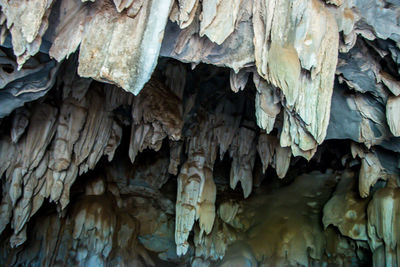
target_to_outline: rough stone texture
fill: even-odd
[[[388,266],[399,266],[399,257],[400,257],[398,248],[399,236],[397,227],[398,221],[398,193],[397,177],[393,177],[389,182],[387,187],[381,189],[376,192],[368,206],[368,216],[370,219],[368,222],[368,229],[369,243],[373,253],[373,262],[375,266],[385,263]]]
[[[35,100],[45,95],[51,88],[54,85],[57,74],[58,64],[54,61],[48,59],[44,60],[39,60],[32,58],[23,66],[21,70],[18,70],[18,64],[4,52],[0,51],[1,68],[0,73],[1,80],[0,85],[0,119],[8,115],[15,109],[24,105],[24,103]]]
[[[400,2],[396,0],[295,0],[95,0],[88,1],[64,0],[0,0],[0,160],[1,198],[0,211],[0,265],[53,266],[57,265],[100,266],[165,266],[171,265],[212,266],[247,266],[272,265],[293,266],[362,265],[371,261],[374,266],[399,266],[397,223],[397,194],[400,169]]]
[[[32,56],[39,52],[43,36],[48,28],[48,18],[51,11],[53,0],[18,1],[7,1],[5,0],[0,3],[1,7],[1,11],[4,16],[2,23],[4,25],[4,20],[7,28],[10,32],[12,36],[12,44],[15,56],[17,57],[18,67],[19,68]]]
[[[356,183],[354,173],[349,172],[345,172],[342,176],[340,181],[333,195],[325,205],[323,213],[324,214],[323,221],[324,226],[326,229],[329,225],[333,225],[337,227],[342,235],[356,240],[367,241],[367,222],[366,209],[369,199],[361,199],[357,191]]]
[[[294,130],[282,132],[281,143],[283,147],[291,146],[295,155],[303,155],[307,158],[311,157],[316,146],[324,140],[329,120],[330,106],[333,84],[333,74],[337,63],[338,38],[336,22],[331,14],[318,1],[300,1],[293,5],[286,1],[267,1],[262,0],[254,2],[253,11],[253,20],[255,36],[254,40],[255,46],[255,59],[258,73],[269,82],[281,90],[285,98],[285,107],[290,112],[285,113],[284,127],[292,128]],[[302,69],[309,72],[308,74],[302,73]],[[292,116],[292,109],[297,116]],[[282,17],[278,14],[288,14]]]
[[[134,17],[120,13],[106,0],[104,1],[96,1],[93,17],[87,26],[80,48],[79,63],[78,74],[84,77],[90,77],[102,81],[114,83],[131,92],[137,95],[149,79],[156,65],[165,26],[167,22],[169,11],[171,1],[160,0],[146,1]],[[121,54],[128,56],[121,58]]]
[[[396,96],[398,97],[392,96],[394,97],[389,97],[386,107],[386,114],[389,127],[391,131],[394,136],[399,137],[400,135],[400,121],[398,117],[398,114],[400,114],[400,97]]]

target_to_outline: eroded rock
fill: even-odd
[[[1,177],[0,232],[2,236],[0,265],[165,266],[169,264],[198,266],[265,265],[357,265],[372,261],[374,265],[399,266],[396,207],[400,155],[399,96],[400,92],[399,2],[395,0],[376,1],[372,0],[339,1],[303,0],[295,2],[284,0],[167,0],[108,0],[84,1],[62,0],[0,1],[0,119],[0,171]]]

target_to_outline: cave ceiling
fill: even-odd
[[[400,266],[400,2],[395,0],[38,0],[0,0],[0,193],[0,265],[17,266],[256,266]]]

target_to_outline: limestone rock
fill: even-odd
[[[216,157],[216,149],[213,140],[212,132],[208,131],[207,126],[205,126],[198,136],[194,136],[190,141],[189,148],[189,158],[182,166],[178,178],[178,182],[176,210],[176,217],[175,240],[177,247],[177,256],[186,254],[189,247],[187,240],[190,232],[196,219],[200,220],[201,231],[210,232],[214,223],[215,211],[214,205],[216,194],[216,190],[212,175],[213,164]]]
[[[190,25],[193,20],[197,10],[199,4],[199,0],[179,0],[178,3],[179,10],[178,21],[179,25],[181,28],[185,28]]]
[[[351,266],[398,266],[397,202],[398,176],[400,172],[400,127],[398,118],[400,90],[400,2],[396,0],[267,0],[16,0],[12,1],[0,0],[0,235],[0,265],[13,266],[231,266],[236,265],[259,266]]]
[[[230,76],[230,84],[232,91],[237,92],[243,90],[244,90],[248,80],[249,74],[250,74],[249,71],[245,70],[242,69],[242,70],[237,73],[236,73],[232,70],[231,69]]]
[[[19,68],[32,56],[38,53],[42,42],[42,38],[48,27],[48,19],[53,1],[49,0],[21,1],[10,2],[5,0],[0,2],[2,8],[1,12],[5,15],[6,21],[6,25],[12,35],[12,44],[14,53],[17,57],[18,67]]]
[[[54,28],[52,37],[48,37],[53,42],[49,50],[49,55],[59,62],[68,57],[77,50],[83,39],[88,23],[92,17],[91,10],[92,5],[85,4],[84,1],[60,1],[59,6],[56,3],[56,7],[51,11],[55,12],[50,17],[50,23]]]
[[[149,79],[156,65],[160,47],[171,4],[171,1],[162,1],[156,0],[145,2],[136,16],[132,18],[126,15],[117,13],[113,7],[110,7],[108,1],[96,1],[97,6],[95,12],[86,30],[80,46],[79,65],[78,71],[79,75],[86,77],[91,77],[101,81],[112,82],[137,95]],[[119,56],[121,53],[129,55],[121,60]],[[99,54],[97,51],[103,51]]]
[[[0,117],[2,118],[10,114],[15,109],[24,105],[24,103],[35,100],[45,95],[51,88],[54,85],[59,65],[55,61],[45,60],[40,61],[32,58],[20,69],[18,69],[18,64],[12,59],[8,57],[2,50],[0,53],[1,62],[0,75],[1,79],[0,86]]]
[[[307,265],[309,260],[321,258],[323,251],[323,231],[319,226],[319,221],[312,210],[322,209],[324,201],[324,190],[332,191],[332,180],[334,177],[328,174],[324,175],[315,173],[299,176],[295,183],[274,193],[265,196],[265,200],[254,208],[258,211],[255,215],[257,221],[262,222],[249,231],[247,243],[249,244],[257,260],[277,264],[300,264]],[[307,206],[308,215],[303,215],[300,210],[301,205]],[[308,193],[306,197],[302,196],[294,197],[299,192],[305,192],[303,188],[307,188]],[[298,242],[305,245],[301,249],[297,249],[296,242]],[[307,247],[311,248],[311,253],[307,253]],[[297,227],[289,227],[293,223]],[[264,212],[258,212],[261,208]]]
[[[11,139],[13,143],[17,143],[21,136],[25,131],[29,123],[29,112],[25,109],[21,108],[23,109],[17,109],[13,118],[11,133]]]
[[[235,28],[240,6],[242,1],[240,0],[224,0],[220,1],[210,0],[206,0],[202,2],[202,17],[200,25],[200,36],[206,35],[210,40],[220,45],[224,42],[229,35],[233,32]]]
[[[398,195],[397,177],[393,177],[389,182],[386,188],[382,188],[375,193],[368,207],[368,231],[369,243],[373,252],[373,263],[376,265],[383,263],[394,266],[398,265],[398,261],[399,257],[398,252],[397,245],[399,241],[396,225],[397,225],[398,215],[398,208],[397,201]]]
[[[218,66],[230,67],[237,73],[242,68],[253,65],[254,59],[253,31],[250,19],[252,11],[252,1],[241,1],[238,17],[236,20],[235,31],[227,37],[221,45],[218,45],[209,40],[206,36],[200,37],[200,22],[198,17],[194,17],[193,21],[186,28],[181,29],[176,25],[170,22],[166,25],[164,38],[159,55],[175,58],[183,62],[192,62],[196,64],[201,62]]]
[[[257,89],[256,100],[256,111],[257,123],[260,128],[266,130],[267,134],[273,130],[276,117],[280,112],[281,106],[278,98],[272,85],[263,80],[257,73],[253,73],[253,80],[255,84]]]
[[[277,138],[273,136],[269,136],[265,134],[260,134],[258,139],[257,150],[261,159],[263,167],[263,172],[264,174],[269,165],[273,166],[276,170],[277,174],[279,178],[284,178],[288,170],[290,164],[291,154],[290,149],[285,147],[281,147]]]
[[[400,113],[400,98],[398,97],[389,97],[386,107],[386,115],[389,127],[393,135],[397,137],[400,136],[400,121],[398,117]]]
[[[254,1],[253,12],[253,24],[255,35],[254,41],[255,47],[255,59],[259,75],[281,90],[286,100],[285,106],[290,111],[294,109],[302,122],[294,122],[298,118],[293,118],[289,128],[304,128],[289,132],[289,136],[283,136],[284,142],[280,141],[282,146],[291,146],[294,151],[295,155],[304,154],[308,151],[312,151],[325,137],[329,119],[330,101],[333,89],[333,81],[337,58],[338,33],[336,22],[331,14],[317,1],[301,1],[292,6],[286,1]],[[298,142],[305,139],[313,139],[315,143],[305,145]],[[310,71],[309,75],[302,74],[301,69]],[[309,21],[300,22],[299,17],[305,18]],[[286,12],[288,16],[274,15]]]
[[[352,153],[354,158],[357,154],[361,159],[361,167],[359,175],[359,188],[360,196],[364,198],[368,196],[370,191],[370,187],[374,185],[380,179],[387,180],[387,174],[380,161],[376,153],[368,151],[359,146],[352,144]]]
[[[255,133],[250,128],[240,127],[238,132],[234,139],[230,149],[230,156],[233,158],[230,175],[230,185],[232,189],[236,188],[238,182],[240,181],[243,190],[243,194],[246,199],[249,196],[252,190],[253,184],[252,170],[254,166],[255,157],[256,153],[255,140]]]
[[[367,231],[367,217],[366,210],[369,199],[361,199],[357,190],[356,181],[353,173],[347,171],[342,174],[338,185],[332,198],[324,206],[324,214],[323,221],[325,229],[330,225],[333,225],[337,227],[342,235],[349,237],[355,240],[361,240],[366,241],[368,240]]]
[[[129,151],[129,155],[133,163],[137,154],[147,148],[151,148],[157,151],[161,148],[162,141],[167,135],[170,140],[178,141],[180,138],[183,125],[182,118],[182,111],[181,104],[178,97],[175,95],[167,88],[163,84],[156,80],[151,80],[145,87],[140,95],[134,98],[132,106],[132,116],[133,122],[131,132],[131,139]]]

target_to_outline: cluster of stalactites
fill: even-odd
[[[133,162],[138,153],[148,148],[158,151],[167,136],[170,140],[170,159],[169,172],[178,176],[175,237],[178,255],[185,254],[189,246],[187,240],[195,222],[199,219],[199,229],[196,241],[200,247],[209,241],[216,226],[222,225],[215,211],[216,188],[213,178],[213,165],[219,151],[221,159],[227,151],[232,159],[230,174],[230,187],[235,188],[240,181],[245,199],[249,196],[253,187],[252,172],[258,150],[264,170],[270,165],[275,168],[279,177],[284,177],[289,167],[291,154],[311,158],[326,136],[330,116],[334,77],[339,50],[347,53],[356,43],[358,33],[367,39],[382,38],[399,42],[397,25],[390,19],[385,30],[373,22],[368,11],[357,2],[326,1],[331,7],[318,0],[302,0],[295,3],[285,0],[220,0],[147,0],[122,1],[100,0],[93,1],[53,0],[13,1],[1,0],[1,43],[5,43],[9,32],[19,68],[38,52],[44,39],[50,46],[48,54],[58,61],[62,61],[79,48],[78,75],[117,85],[139,96],[123,95],[107,86],[105,90],[89,89],[90,80],[77,78],[73,72],[64,76],[63,102],[59,108],[46,103],[36,105],[32,110],[21,109],[14,113],[11,135],[1,139],[1,160],[0,173],[6,176],[1,209],[0,232],[11,222],[14,233],[12,245],[21,244],[26,238],[26,223],[47,198],[59,204],[61,210],[69,203],[69,190],[77,176],[93,168],[104,154],[111,160],[123,134],[121,126],[111,112],[121,104],[131,106],[131,133],[129,155]],[[223,101],[218,106],[216,115],[207,114],[199,123],[198,130],[186,139],[187,158],[178,172],[183,141],[179,141],[183,124],[182,118],[191,108],[182,107],[184,79],[166,78],[172,92],[155,80],[149,80],[156,65],[159,55],[170,57],[196,65],[201,62],[232,68],[230,82],[232,90],[236,92],[245,89],[250,72],[256,88],[255,109],[257,124],[263,131],[259,135],[255,124],[234,114],[230,105]],[[400,136],[398,114],[400,107],[398,82],[391,75],[376,67],[362,66],[372,69],[377,80],[391,90],[379,96],[385,100],[386,114],[371,110],[368,101],[359,95],[347,99],[347,104],[362,115],[359,137],[355,140],[366,144],[368,148],[377,143],[372,125],[376,122],[385,132],[388,127],[393,136]],[[391,215],[379,206],[396,197],[384,198],[385,194],[395,196],[395,189],[389,186],[384,193],[374,195],[368,213],[372,216],[368,240],[373,248],[376,262],[383,257],[390,263],[395,261],[397,241],[386,237],[390,231],[381,225]],[[372,186],[380,179],[391,181],[376,152],[353,144],[352,153],[362,159],[358,190],[362,198],[368,197]],[[339,61],[340,80],[357,91],[365,90],[345,75],[344,62]],[[51,66],[51,77],[39,91],[47,90],[53,85],[58,67]],[[395,14],[387,8],[372,2],[373,8],[396,20]],[[166,69],[167,77],[184,76],[179,67]],[[342,233],[351,231],[345,227],[339,228]],[[278,135],[269,135],[276,127]],[[359,236],[356,230],[347,236]],[[339,32],[343,33],[343,40],[339,40]],[[386,115],[387,127],[381,115]]]
[[[264,173],[268,166],[274,167],[279,177],[284,178],[289,167],[291,156],[290,148],[284,148],[279,145],[278,137],[264,133],[259,134],[255,123],[247,120],[233,111],[230,102],[226,99],[220,102],[217,107],[218,114],[207,113],[199,116],[203,119],[196,126],[198,130],[191,136],[186,139],[187,159],[181,167],[178,179],[178,187],[176,209],[176,227],[175,236],[178,256],[185,254],[189,248],[189,244],[187,240],[196,220],[199,220],[200,241],[204,232],[207,236],[212,231],[215,218],[215,210],[216,188],[213,175],[213,169],[218,150],[221,161],[227,151],[232,161],[230,171],[230,188],[235,189],[240,181],[244,198],[250,197],[253,187],[253,172],[257,151],[262,160]]]
[[[67,68],[62,78],[62,97],[60,107],[55,107],[49,100],[42,103],[36,103],[29,108],[23,108],[13,113],[11,133],[3,135],[0,140],[0,175],[5,178],[1,206],[0,233],[4,230],[10,221],[14,234],[11,240],[11,246],[18,246],[26,240],[26,226],[28,221],[38,210],[46,199],[57,204],[60,211],[64,209],[70,201],[70,189],[77,177],[94,168],[102,156],[107,156],[109,162],[113,159],[115,152],[121,141],[124,121],[119,119],[114,112],[121,105],[132,108],[132,117],[128,118],[128,124],[132,120],[132,132],[129,151],[133,162],[137,152],[149,147],[156,150],[160,149],[162,140],[167,137],[172,140],[179,140],[182,127],[182,119],[179,107],[181,101],[160,82],[154,79],[149,82],[140,97],[133,97],[133,95],[109,86],[91,85],[91,80],[78,77],[74,71],[75,67]]]
[[[88,266],[126,266],[130,264],[137,266],[155,266],[154,262],[140,243],[137,238],[141,230],[140,223],[136,217],[132,215],[131,211],[115,205],[114,199],[118,199],[118,189],[112,188],[112,184],[108,184],[101,178],[95,178],[86,184],[85,193],[70,208],[66,216],[62,217],[54,213],[39,216],[32,224],[32,237],[18,254],[6,253],[2,255],[2,260],[6,259],[14,265],[30,265],[51,266],[57,264]],[[114,194],[106,194],[107,191]],[[40,253],[36,252],[40,247]]]
[[[48,0],[37,0],[25,2],[1,2],[2,10],[3,35],[9,30],[12,36],[12,44],[20,66],[31,56],[38,52],[43,38],[50,43],[49,55],[60,62],[79,48],[78,75],[117,85],[137,95],[149,79],[157,63],[159,54],[195,64],[202,62],[233,68],[231,85],[234,92],[245,87],[249,71],[253,72],[257,90],[256,112],[258,125],[269,133],[274,126],[275,119],[282,109],[283,121],[280,143],[282,147],[290,147],[295,156],[300,155],[310,159],[325,137],[329,119],[333,82],[338,54],[339,33],[346,25],[350,33],[353,21],[339,22],[343,25],[338,29],[337,22],[344,12],[342,7],[328,9],[323,2],[312,0],[302,0],[294,6],[287,0],[268,1],[264,0],[245,1],[241,0],[206,1],[192,0],[113,1],[109,0],[85,1],[63,0],[56,4]],[[179,36],[173,37],[177,34],[167,23],[169,19],[179,25]],[[236,40],[245,40],[240,45]],[[44,37],[48,27],[50,33]],[[49,20],[55,24],[49,26]]]
[[[264,173],[269,165],[275,168],[279,177],[284,178],[289,166],[291,155],[290,149],[281,147],[278,137],[259,132],[254,122],[250,121],[242,114],[237,112],[237,108],[244,110],[243,99],[236,103],[226,98],[218,103],[215,115],[205,111],[204,116],[199,116],[198,129],[182,141],[183,116],[197,120],[187,115],[195,105],[196,97],[202,97],[196,94],[189,101],[183,102],[183,93],[185,86],[185,68],[178,64],[167,64],[165,71],[165,84],[153,77],[137,97],[109,85],[99,85],[88,79],[77,77],[74,60],[68,60],[57,77],[61,78],[57,84],[62,92],[59,107],[54,106],[53,102],[45,99],[38,103],[16,110],[12,116],[12,126],[10,135],[4,135],[1,139],[1,174],[5,174],[5,184],[1,208],[2,213],[1,232],[10,222],[15,235],[11,240],[13,247],[22,244],[26,238],[26,224],[47,199],[57,204],[60,212],[70,203],[70,189],[77,177],[94,168],[104,154],[111,161],[121,140],[124,125],[131,127],[129,150],[129,157],[133,163],[137,155],[145,149],[160,150],[164,139],[169,138],[170,156],[168,172],[178,176],[178,192],[176,210],[176,241],[178,245],[178,254],[184,254],[188,248],[187,239],[195,221],[199,220],[200,234],[208,235],[213,227],[216,214],[215,208],[216,190],[213,177],[213,168],[218,152],[221,161],[226,153],[233,159],[230,174],[230,186],[234,190],[240,181],[245,199],[251,194],[253,186],[253,172],[257,151],[262,160]],[[181,154],[185,143],[187,158],[179,170]],[[121,108],[131,110],[128,118],[121,116]]]

